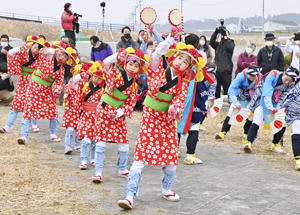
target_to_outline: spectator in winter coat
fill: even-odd
[[[211,47],[215,50],[215,63],[217,66],[216,78],[217,80],[216,94],[216,98],[220,98],[221,86],[223,87],[224,95],[226,95],[232,79],[232,75],[233,65],[232,58],[235,46],[234,40],[230,39],[229,36],[229,32],[225,29],[217,27],[215,31],[211,37],[210,42]],[[217,41],[217,37],[221,38],[219,39],[221,40]]]
[[[206,54],[207,62],[207,63],[211,63],[213,60],[212,50],[211,49],[208,43],[207,38],[203,35],[201,36],[200,37],[199,44],[196,48],[201,52],[205,53]]]
[[[286,43],[286,47],[285,49],[286,53],[290,53],[291,55],[291,63],[290,65],[294,68],[296,68],[299,72],[300,70],[300,33],[296,33],[298,34],[293,34],[289,40],[288,39]],[[297,45],[292,45],[292,41],[294,40],[296,44]]]
[[[245,50],[245,52],[241,53],[238,58],[237,64],[237,68],[235,74],[236,77],[237,75],[237,74],[241,72],[245,69],[249,67],[251,65],[257,65],[257,57],[253,54],[256,48],[256,45],[253,43],[249,42]]]
[[[121,39],[117,44],[116,50],[118,51],[120,48],[124,48],[125,49],[129,47],[132,47],[133,49],[137,49],[139,48],[139,44],[137,42],[132,39],[131,34],[131,30],[128,26],[124,26],[126,27],[123,27],[121,31],[122,35]]]
[[[90,42],[93,47],[92,46],[91,53],[91,60],[94,61],[102,61],[109,56],[113,54],[113,52],[109,44],[107,44],[99,40],[100,39],[96,36],[92,36],[90,39]]]
[[[266,46],[260,49],[258,54],[257,57],[258,66],[262,68],[261,72],[263,75],[271,71],[271,70],[275,70],[284,71],[284,57],[282,52],[280,48],[279,48],[274,45],[276,37],[271,33],[267,33],[265,38],[266,44]]]
[[[14,90],[13,77],[10,76],[12,75],[7,74],[7,65],[5,62],[1,62],[0,65],[0,104],[3,105],[8,105],[13,99],[14,95],[13,90]]]
[[[7,53],[10,49],[14,48],[13,47],[9,45],[9,39],[8,35],[4,34],[2,36],[1,34],[0,43],[0,51],[1,49],[0,56],[0,63],[3,62],[7,63]]]
[[[77,19],[73,14],[71,10],[72,5],[70,3],[66,3],[64,6],[64,10],[61,17],[61,23],[63,30],[64,28],[65,36],[68,37],[70,40],[71,38],[74,42],[75,44],[76,39],[74,30],[73,26],[73,22],[76,21],[77,21]]]

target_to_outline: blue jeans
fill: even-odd
[[[24,137],[28,138],[30,132],[31,126],[31,120],[29,119],[24,119],[23,117],[21,124],[21,136]],[[58,119],[56,118],[54,119],[50,119],[49,127],[50,131],[50,135],[56,135],[56,130],[59,123]]]
[[[19,111],[15,110],[10,110],[8,116],[6,123],[6,126],[10,128],[11,128],[15,121],[16,121]],[[37,121],[36,119],[32,119],[32,121],[31,121],[33,125],[37,125]]]
[[[65,148],[70,148],[72,147],[72,143],[75,135],[75,143],[74,147],[76,148],[80,147],[80,140],[79,142],[78,137],[75,133],[75,129],[73,127],[69,127],[66,129],[65,138]]]
[[[95,160],[95,151],[96,145],[94,141],[89,138],[84,138],[81,142],[81,154],[80,152],[81,163],[84,162],[88,163],[87,162],[88,160],[89,148],[90,143],[91,145],[91,150],[90,157],[90,161]]]

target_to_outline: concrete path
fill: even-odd
[[[183,158],[181,158],[177,173],[178,182],[174,184],[173,188],[181,197],[181,201],[177,203],[169,202],[161,198],[161,186],[162,172],[160,167],[146,167],[143,172],[143,176],[140,186],[140,195],[135,201],[135,209],[131,211],[124,211],[118,208],[116,204],[117,200],[124,197],[125,184],[126,180],[118,177],[116,164],[117,160],[117,148],[115,144],[108,145],[106,155],[104,170],[104,182],[99,185],[93,185],[91,182],[91,188],[87,192],[82,194],[82,198],[88,198],[92,201],[99,202],[99,207],[109,214],[179,214],[186,215],[190,214],[213,215],[283,215],[300,214],[300,178],[275,170],[261,158],[256,156],[242,153],[238,150],[221,144],[218,144],[213,141],[209,143],[200,143],[197,148],[197,153],[204,162],[204,165],[192,166],[182,165]],[[63,155],[63,143],[59,144],[52,144],[47,141],[48,135],[48,121],[42,120],[38,122],[42,132],[38,133],[33,136],[46,144],[64,159],[73,163],[69,168],[78,168],[79,160],[79,152],[69,156]],[[131,147],[130,150],[130,158],[133,158],[134,145],[137,135],[139,125],[136,121],[130,120],[128,124]],[[67,169],[62,169],[66,174],[66,180],[74,184],[81,183],[79,178],[70,176]],[[111,191],[108,193],[97,193],[93,191],[92,186],[101,186],[106,190]],[[91,168],[85,172],[87,179],[93,175],[93,169]],[[183,138],[180,148],[181,152],[185,152],[185,138]],[[59,127],[58,133],[60,137],[64,137],[64,128]],[[8,108],[0,108],[0,114],[8,112]],[[13,132],[19,132],[18,126],[14,126]],[[18,118],[16,125],[20,123],[21,114]],[[2,126],[4,122],[0,122]]]

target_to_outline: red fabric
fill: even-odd
[[[95,140],[96,128],[96,112],[92,110],[93,111],[87,110],[83,110],[76,130],[79,140],[81,140],[85,138],[90,138],[94,140]],[[82,92],[84,84],[83,84],[78,87],[78,91],[76,92],[81,96],[80,103],[83,108],[85,98],[91,90],[89,85],[82,94]],[[100,89],[94,93],[88,100],[87,102],[90,103],[100,103],[102,94],[102,89]]]
[[[65,87],[65,93],[64,98],[65,108],[63,117],[62,126],[66,128],[71,127],[72,127],[76,128],[78,124],[80,116],[81,110],[82,109],[80,103],[79,104],[80,96],[81,96],[79,92],[78,94],[76,87],[74,90],[72,87],[73,79],[73,77]]]
[[[15,93],[14,99],[12,103],[11,110],[14,110],[23,111],[24,108],[25,96],[29,82],[31,78],[31,75],[25,76],[20,75],[22,71],[21,66],[22,68],[22,64],[27,63],[29,60],[29,50],[25,49],[21,49],[20,51],[13,56],[8,56],[8,60],[7,64],[8,68],[8,73],[12,75],[19,75],[18,80],[17,87]],[[38,64],[38,60],[37,59],[34,63],[28,66],[29,68],[36,69]]]
[[[137,96],[137,92],[138,88],[135,83],[128,88],[121,92],[129,96],[125,103],[121,107],[124,113],[124,115],[118,118],[113,121],[109,116],[109,112],[115,112],[117,109],[107,104],[104,108],[99,104],[97,108],[96,139],[97,142],[102,141],[106,142],[119,143],[129,143],[128,136],[128,131],[125,119],[126,117],[131,118],[132,113],[136,102]],[[118,88],[125,84],[122,76],[116,78],[120,72],[116,67],[110,67],[105,73],[106,85],[110,93],[112,91],[113,87]],[[133,85],[135,87],[133,90]]]
[[[248,54],[245,52],[243,53],[241,53],[238,58],[237,63],[237,68],[235,74],[236,75],[241,72],[245,69],[249,67],[251,65],[257,65],[257,57],[253,55],[249,57],[248,58]]]
[[[69,30],[73,31],[73,25],[72,23],[74,19],[75,21],[76,17],[74,15],[70,15],[65,11],[63,11],[61,18],[61,24],[63,29],[65,30]]]
[[[25,101],[24,112],[23,118],[28,119],[53,119],[58,117],[58,111],[56,107],[56,96],[52,94],[54,90],[59,90],[63,89],[64,83],[64,68],[62,67],[59,71],[54,72],[54,56],[47,58],[40,54],[38,59],[38,63],[37,67],[41,72],[41,77],[44,79],[50,78],[56,79],[52,87],[43,86],[31,80],[30,81],[27,89]]]
[[[178,140],[177,129],[175,125],[175,120],[168,119],[168,112],[164,112],[156,111],[145,106],[143,110],[141,122],[141,126],[139,132],[138,138],[136,144],[135,151],[134,160],[139,161],[143,161],[149,165],[165,165],[178,164]],[[157,96],[157,94],[161,86],[165,85],[167,82],[166,76],[164,75],[165,71],[161,61],[161,63],[156,71],[149,70],[147,80],[150,92],[153,96]],[[184,110],[184,102],[186,98],[188,90],[188,82],[183,81],[181,90],[176,86],[175,86],[165,92],[165,93],[173,95],[174,97],[170,105],[176,104],[180,109]],[[152,68],[152,63],[150,60],[150,65]]]

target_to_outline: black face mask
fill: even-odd
[[[124,38],[129,40],[130,38],[131,40],[131,36],[128,32],[127,34],[124,34]]]

